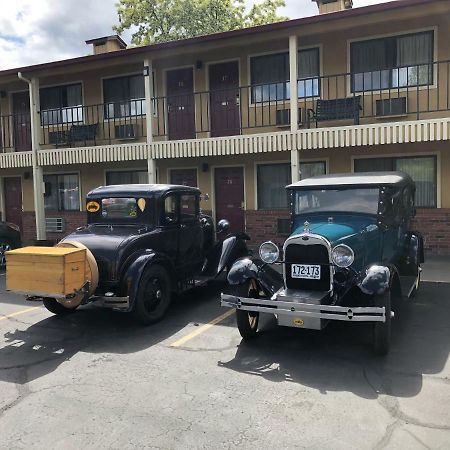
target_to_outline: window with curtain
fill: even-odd
[[[109,185],[134,184],[144,184],[148,183],[148,171],[110,171],[106,173],[106,184]]]
[[[266,164],[257,166],[257,189],[258,209],[277,209],[288,208],[289,204],[287,192],[285,186],[291,183],[291,167],[290,163],[281,163],[279,164]]]
[[[80,210],[79,178],[77,174],[59,174],[55,175],[44,175],[44,183],[45,187],[44,200],[45,210],[63,211],[73,211]]]
[[[352,91],[357,92],[395,88],[429,85],[433,83],[433,31],[426,32],[351,43],[351,52]]]
[[[326,174],[326,165],[325,161],[317,161],[311,162],[300,162],[300,179],[304,179]]]
[[[251,94],[252,98],[252,103],[262,103],[272,101],[281,101],[290,99],[289,66],[289,53],[281,53],[279,54],[274,54],[252,57],[250,61],[251,80],[252,90]],[[318,48],[299,50],[298,55],[298,98],[318,96],[320,89],[320,57]]]
[[[145,97],[144,78],[142,74],[108,79],[103,80],[103,91],[105,107],[105,118],[110,119],[145,115]]]
[[[82,95],[82,88],[81,84],[73,84],[67,85],[44,88],[40,89],[40,98],[41,120],[41,125],[50,125],[83,122]]]
[[[378,158],[358,159],[354,161],[354,166],[355,172],[389,171],[396,170],[402,171],[410,175],[416,184],[415,205],[418,207],[427,207],[432,208],[437,206],[437,161],[435,156],[418,156],[416,157],[398,157]]]

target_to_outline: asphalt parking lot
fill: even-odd
[[[216,285],[194,291],[177,299],[166,320],[152,327],[138,327],[127,316],[89,306],[66,318],[54,317],[39,305],[28,304],[20,297],[4,293],[4,277],[0,274],[0,448],[124,449],[129,448],[282,449],[315,448],[319,449],[448,448],[450,440],[450,284],[435,281],[423,283],[417,297],[398,311],[394,322],[392,351],[387,358],[375,357],[371,351],[369,327],[361,324],[333,324],[322,332],[277,328],[271,319],[264,320],[260,336],[251,344],[242,343],[234,322],[234,313],[220,308],[218,298],[222,286]]]

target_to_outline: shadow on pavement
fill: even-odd
[[[132,319],[130,315],[90,306],[80,308],[74,314],[64,317],[52,316],[32,325],[24,330],[18,329],[3,335],[7,345],[0,349],[0,381],[23,384],[52,372],[61,364],[79,352],[124,354],[136,352],[150,347],[172,336],[191,322],[200,323],[207,322],[222,312],[219,305],[219,294],[223,287],[222,283],[213,283],[206,287],[194,289],[175,299],[165,319],[157,324],[146,327],[137,325]]]
[[[356,323],[352,324],[334,322],[322,331],[302,330],[275,326],[274,319],[264,323],[261,331],[255,340],[248,342],[241,341],[234,358],[228,361],[219,361],[219,366],[235,371],[260,377],[273,382],[289,381],[314,388],[325,394],[329,391],[348,391],[364,398],[375,399],[381,394],[402,397],[411,397],[417,395],[422,389],[423,375],[442,372],[449,355],[450,341],[450,284],[423,283],[416,298],[402,304],[393,322],[391,353],[386,357],[378,357],[373,354],[371,347],[371,328],[369,324]]]

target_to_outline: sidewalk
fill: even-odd
[[[422,266],[423,271],[422,272],[421,280],[424,281],[450,283],[450,256],[425,256],[425,262]]]

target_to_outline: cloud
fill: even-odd
[[[91,50],[84,44],[85,40],[106,35],[112,34],[112,26],[117,23],[115,0],[3,0],[0,18],[0,69],[5,69],[69,58],[88,54]],[[310,0],[286,0],[286,7],[280,12],[284,15],[294,18],[312,15],[317,13],[317,6]],[[383,2],[388,0],[354,0],[354,7]],[[123,36],[126,43],[130,41],[131,36],[129,32]],[[246,0],[248,6],[255,2]]]

